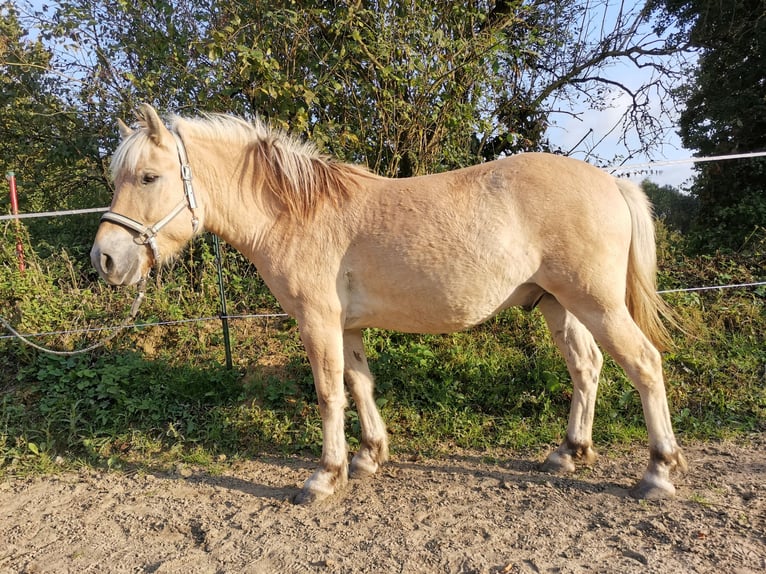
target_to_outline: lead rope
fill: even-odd
[[[0,316],[0,321],[9,332],[24,343],[44,353],[60,356],[72,356],[87,353],[102,347],[114,339],[119,334],[130,325],[137,315],[141,304],[145,298],[146,284],[146,278],[142,278],[138,284],[138,291],[131,307],[129,315],[120,325],[116,327],[113,333],[104,339],[85,348],[72,351],[64,351],[44,347],[33,342],[28,337],[21,334],[4,318]]]

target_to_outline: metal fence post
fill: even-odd
[[[214,242],[214,252],[217,269],[220,301],[220,316],[222,325],[224,340],[226,363],[227,369],[233,369],[230,335],[228,319],[227,303],[226,298],[223,280],[223,264],[219,238],[213,234]]]

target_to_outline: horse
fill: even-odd
[[[102,278],[111,285],[134,285],[178,252],[203,229],[219,236],[250,259],[283,309],[295,319],[311,366],[322,423],[323,443],[319,467],[306,481],[294,501],[307,504],[325,499],[344,488],[349,478],[372,476],[389,457],[387,429],[375,403],[372,377],[363,346],[363,329],[371,327],[415,333],[445,333],[471,328],[511,306],[541,310],[573,381],[573,396],[564,440],[543,462],[543,471],[572,472],[577,464],[593,465],[592,427],[603,349],[622,367],[640,394],[649,442],[649,465],[631,494],[645,499],[674,496],[671,472],[686,470],[686,462],[673,433],[659,353],[670,340],[664,320],[673,314],[656,292],[656,248],[651,204],[639,187],[579,160],[553,154],[525,153],[447,172],[407,178],[383,178],[365,168],[323,156],[314,145],[264,124],[223,114],[168,118],[168,126],[149,104],[138,109],[139,122],[131,128],[118,119],[121,140],[110,163],[115,195],[96,232],[90,260]],[[343,412],[347,404],[344,382],[357,407],[361,429],[361,444],[349,465]]]

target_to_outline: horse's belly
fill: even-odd
[[[365,242],[359,241],[347,252],[337,286],[342,294],[347,325],[354,328],[375,327],[408,332],[437,333],[451,332],[468,328],[483,322],[510,305],[526,304],[526,300],[516,296],[521,286],[530,283],[540,266],[540,253],[513,232],[519,228],[504,221],[489,220],[483,225],[473,219],[462,224],[453,222],[439,230],[429,228],[419,229],[413,223],[403,230],[390,229],[383,238],[376,237]]]
[[[517,296],[521,289],[515,285],[493,285],[479,281],[465,289],[454,288],[438,290],[424,290],[416,288],[391,288],[385,293],[375,290],[360,290],[351,297],[346,308],[346,328],[373,327],[415,333],[446,333],[467,329],[487,320],[509,306],[527,304],[529,296]]]
[[[448,333],[467,329],[481,323],[490,317],[495,313],[488,313],[458,316],[453,314],[447,314],[437,315],[429,313],[424,313],[423,309],[412,310],[408,309],[392,309],[379,312],[369,312],[362,314],[347,316],[345,324],[347,328],[355,329],[372,327],[411,333]]]

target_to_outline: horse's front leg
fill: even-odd
[[[346,485],[348,478],[347,448],[344,431],[344,412],[346,401],[343,383],[343,335],[340,327],[321,319],[299,320],[300,332],[312,369],[322,423],[323,441],[320,467],[305,483],[302,490],[296,498],[297,503],[306,504],[325,499]]]
[[[355,478],[359,478],[373,474],[378,470],[380,464],[384,463],[388,458],[388,439],[385,425],[381,417],[374,399],[374,382],[368,366],[363,344],[362,330],[350,330],[344,332],[344,348],[345,380],[355,402],[361,427],[361,447],[351,462],[350,475]]]

